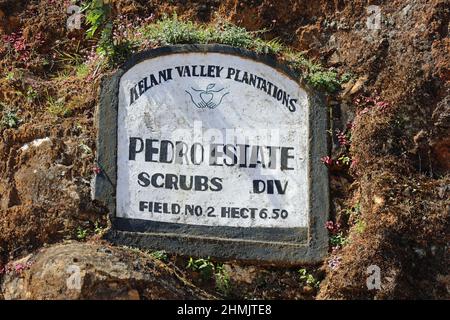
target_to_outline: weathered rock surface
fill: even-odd
[[[104,221],[104,217],[90,200],[89,171],[93,155],[86,143],[80,143],[74,136],[79,135],[84,136],[84,141],[90,140],[86,134],[40,124],[24,124],[18,130],[6,129],[0,139],[0,261],[9,255],[22,255],[45,243],[51,243],[73,237],[78,227],[89,228],[88,224]],[[63,140],[57,137],[64,133],[73,136]]]
[[[151,299],[211,299],[212,297],[183,279],[165,264],[140,252],[124,248],[113,247],[105,244],[83,243],[66,243],[44,248],[34,255],[30,255],[20,260],[10,263],[1,283],[1,289],[4,299]]]

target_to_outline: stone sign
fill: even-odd
[[[327,122],[326,109],[318,96],[299,82],[293,72],[270,57],[257,55],[248,51],[221,45],[183,45],[165,47],[137,54],[109,79],[103,81],[98,115],[98,139],[97,160],[100,170],[95,180],[94,197],[107,205],[111,211],[112,229],[108,236],[112,242],[156,249],[162,249],[189,255],[294,263],[319,261],[327,251],[327,237],[324,225],[328,211],[328,181],[326,167],[320,163],[320,157],[327,154]]]

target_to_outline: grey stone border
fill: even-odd
[[[272,235],[267,228],[252,228],[252,236],[243,236],[242,228],[226,227],[217,227],[191,226],[179,224],[117,218],[115,214],[116,199],[117,147],[117,122],[119,82],[122,75],[136,64],[142,61],[156,57],[175,53],[210,52],[230,54],[264,63],[282,72],[298,83],[299,75],[288,67],[269,55],[260,55],[247,50],[223,45],[212,44],[210,45],[177,45],[163,47],[135,54],[111,76],[102,79],[100,100],[96,115],[97,137],[97,163],[101,171],[95,178],[93,197],[107,206],[109,210],[112,227],[105,237],[113,243],[151,249],[160,249],[192,256],[211,256],[216,258],[233,259],[273,263],[294,264],[316,263],[322,261],[328,250],[328,235],[325,226],[329,210],[329,185],[327,168],[321,163],[320,158],[328,153],[328,114],[324,97],[302,82],[301,86],[307,91],[310,107],[309,113],[310,123],[309,137],[310,149],[310,171],[308,175],[310,188],[309,201],[310,205],[309,228],[294,228],[282,230],[273,229]]]

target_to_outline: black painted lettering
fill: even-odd
[[[292,151],[295,149],[291,147],[282,147],[281,150],[281,170],[294,170],[294,168],[293,167],[289,167],[288,162],[289,159],[294,159],[294,156],[290,154],[290,151]]]
[[[164,183],[162,181],[159,185],[157,179],[160,178],[162,179],[160,180],[164,180],[164,174],[158,173],[155,174],[154,173],[151,179],[151,183],[153,187],[158,188],[162,188],[164,187]]]
[[[175,154],[175,163],[178,164],[184,164],[182,163],[188,164],[188,145],[185,143],[181,141],[177,141],[176,143]]]
[[[221,77],[221,73],[224,68],[225,67],[216,66],[216,77],[219,78]]]
[[[133,104],[139,97],[138,93],[136,89],[136,86],[135,86],[130,89],[130,101],[129,105]]]
[[[265,191],[266,185],[265,187],[265,182],[262,180],[254,180],[253,183],[253,193],[257,194],[262,193]]]
[[[188,191],[192,189],[193,183],[193,177],[191,176],[189,176],[189,182],[186,175],[181,175],[180,178],[180,189]]]
[[[178,190],[178,176],[173,174],[166,174],[165,179],[165,188],[167,189],[171,189]]]
[[[141,97],[145,92],[145,88],[144,81],[142,80],[138,82],[139,94]]]
[[[145,211],[147,209],[149,210],[150,209],[148,205],[149,203],[144,201],[140,201],[139,204],[139,211]]]
[[[280,180],[274,180],[275,186],[277,190],[278,194],[285,194],[286,192],[287,187],[288,183],[288,181],[285,182],[283,186]]]
[[[157,144],[158,140],[154,139],[146,139],[145,142],[145,161],[148,162],[157,162],[157,160],[156,158],[154,159],[153,155],[157,155],[159,150],[158,148],[154,147],[153,146],[156,141]]]
[[[129,150],[129,159],[130,161],[134,161],[136,158],[136,154],[142,152],[144,148],[144,143],[142,139],[137,137],[130,137]],[[139,149],[138,146],[138,141],[139,143]]]
[[[160,144],[160,151],[159,158],[159,162],[164,163],[169,163],[173,162],[174,158],[174,145],[171,141],[167,140],[162,140]],[[169,155],[171,156],[169,160]],[[170,148],[170,153],[169,151]]]
[[[138,174],[138,184],[143,187],[148,187],[150,184],[150,176],[149,174],[145,172],[142,172]]]
[[[195,185],[195,191],[206,191],[208,188],[208,178],[205,176],[196,176],[194,177]]]
[[[191,162],[195,165],[200,165],[204,160],[204,146],[199,143],[194,143],[191,148],[191,153],[190,151],[191,157]]]
[[[210,190],[213,191],[221,191],[223,187],[222,184],[222,178],[215,177],[211,179],[211,185]]]
[[[299,99],[290,99],[289,106],[289,111],[294,112],[296,111],[296,104],[298,100]]]
[[[236,72],[236,70],[234,68],[230,67],[228,68],[227,77],[225,78],[230,79],[231,79],[231,78]]]
[[[217,162],[218,158],[222,156],[223,154],[223,152],[219,150],[219,147],[224,145],[220,144],[211,144],[210,157],[210,163],[208,163],[212,166],[222,166],[222,164],[220,164]]]

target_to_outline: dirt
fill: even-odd
[[[352,122],[350,154],[353,160],[352,167],[337,165],[331,166],[332,211],[329,219],[339,223],[350,241],[341,248],[330,249],[330,254],[322,266],[305,266],[322,282],[319,289],[308,287],[298,279],[297,268],[269,268],[227,261],[233,289],[229,296],[239,298],[337,299],[450,298],[449,263],[450,164],[449,43],[448,31],[450,6],[447,0],[341,1],[156,1],[120,0],[114,2],[114,14],[130,17],[171,14],[176,11],[178,15],[201,23],[224,18],[250,30],[268,29],[263,37],[280,41],[341,74],[349,72],[354,76],[340,92],[328,96],[332,129],[342,129]],[[96,222],[103,227],[107,225],[105,208],[90,200],[90,182],[94,174],[95,134],[93,123],[101,73],[86,80],[67,71],[64,52],[74,57],[86,55],[96,42],[85,40],[82,31],[66,32],[65,1],[20,1],[0,0],[0,37],[19,32],[25,45],[18,56],[8,55],[3,48],[0,52],[0,97],[2,117],[9,111],[16,112],[21,121],[16,128],[1,128],[0,141],[0,244],[1,264],[26,255],[47,243],[57,243],[65,239],[78,239],[77,232],[81,227],[93,236]],[[366,31],[368,5],[379,5],[383,16],[380,30]],[[381,287],[372,291],[367,288],[367,267],[377,265],[381,272]],[[49,113],[48,96],[61,98],[70,111],[62,116]],[[198,275],[185,273],[195,284],[216,295],[214,284],[197,281]],[[369,103],[355,103],[356,98],[377,97],[388,106],[378,107]],[[172,256],[172,268],[185,269],[186,257]],[[334,135],[331,157],[339,157],[341,150]],[[350,208],[358,208],[353,215],[348,213]]]

